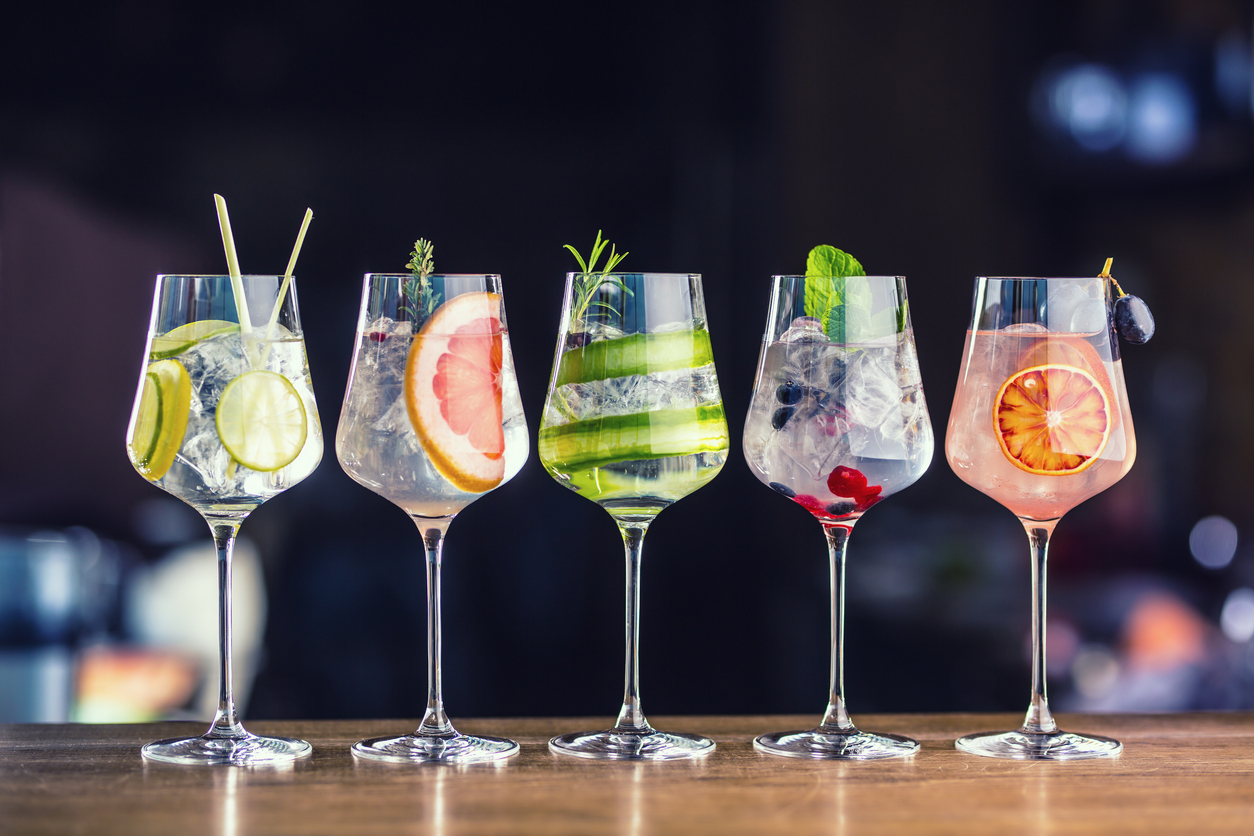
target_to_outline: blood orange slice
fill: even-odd
[[[994,431],[1003,452],[1016,467],[1035,474],[1064,475],[1081,472],[1093,464],[1108,442],[1112,426],[1112,401],[1094,375],[1078,366],[1057,363],[1033,366],[1016,372],[1003,383],[995,401],[993,411]]]
[[[1118,427],[1120,420],[1116,391],[1100,355],[1088,338],[1082,335],[1060,335],[1051,333],[1024,350],[1017,362],[1019,368],[1043,365],[1067,365],[1079,367],[1093,377],[1106,395],[1113,407],[1111,411],[1112,430]]]
[[[408,354],[404,390],[409,417],[421,444],[436,469],[459,490],[478,494],[498,486],[504,475],[501,371],[503,351],[500,295],[487,292],[474,292],[459,295],[440,306],[415,337]]]

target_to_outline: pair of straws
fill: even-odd
[[[215,194],[214,196],[229,273],[235,298],[241,335],[248,338],[252,332],[252,326],[246,300],[226,202],[221,195]],[[272,311],[269,318],[264,339],[271,340],[293,273],[308,227],[313,217],[312,210],[307,208]]]

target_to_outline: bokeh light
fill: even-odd
[[[1238,532],[1236,526],[1229,520],[1221,516],[1209,516],[1197,521],[1189,535],[1189,550],[1196,561],[1204,567],[1212,569],[1222,569],[1230,564],[1236,552],[1238,543]]]
[[[1223,632],[1233,642],[1245,642],[1254,637],[1254,589],[1243,587],[1235,590],[1228,595],[1221,612],[1220,625]]]

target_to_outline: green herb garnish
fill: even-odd
[[[415,243],[408,263],[404,266],[413,273],[413,278],[408,279],[405,283],[400,311],[407,313],[413,320],[424,320],[432,314],[436,306],[435,294],[429,278],[433,270],[433,242],[420,238]]]
[[[819,319],[824,332],[832,342],[853,343],[887,336],[905,330],[906,304],[903,298],[901,304],[872,314],[873,300],[870,289],[865,283],[844,281],[849,277],[866,276],[863,267],[854,257],[830,245],[820,245],[810,251],[807,261],[804,307],[806,315]]]
[[[575,280],[575,302],[572,312],[572,321],[581,321],[589,307],[596,306],[603,307],[613,311],[613,305],[599,300],[593,301],[592,296],[604,284],[609,283],[632,295],[632,291],[619,279],[609,274],[629,253],[618,254],[614,245],[602,238],[602,231],[598,230],[596,240],[587,260],[571,245],[564,245],[575,257],[581,269]],[[607,245],[611,249],[605,267],[598,272],[595,267]]]

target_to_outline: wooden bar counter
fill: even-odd
[[[555,733],[609,725],[583,719],[467,719],[456,723],[461,731],[508,736],[523,744],[520,755],[495,765],[455,767],[387,765],[354,760],[347,747],[359,738],[414,729],[416,721],[249,722],[252,731],[305,738],[316,747],[313,756],[289,768],[183,767],[142,762],[138,747],[149,740],[203,730],[201,725],[182,723],[127,725],[0,725],[0,834],[157,834],[239,836],[246,834],[658,834],[952,833],[957,834],[1132,833],[1254,833],[1254,714],[1250,713],[1059,716],[1062,728],[1116,737],[1126,746],[1121,756],[1103,760],[1055,763],[992,760],[958,753],[952,741],[965,732],[1016,727],[1022,715],[862,715],[855,718],[863,729],[911,735],[923,745],[912,758],[872,762],[816,762],[759,755],[750,742],[760,732],[813,726],[817,717],[655,717],[657,728],[703,733],[717,740],[716,752],[700,760],[669,762],[593,762],[550,754],[545,741]]]

